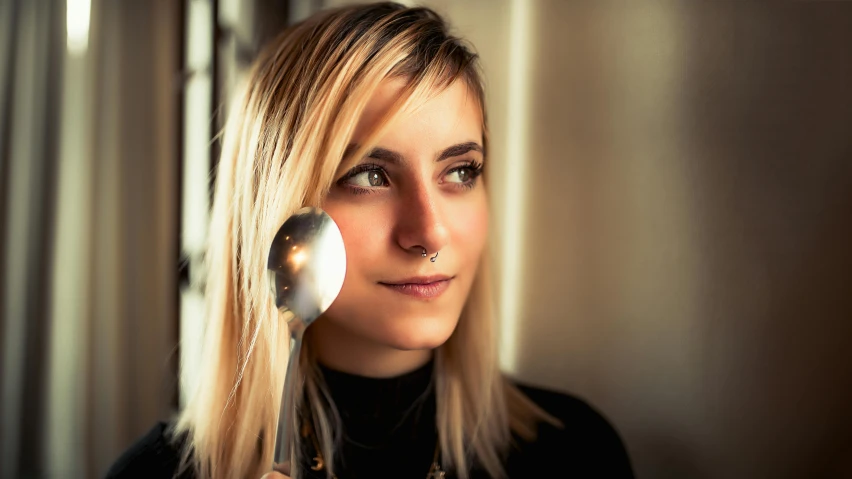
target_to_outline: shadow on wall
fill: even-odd
[[[528,213],[522,305],[526,323],[521,341],[520,372],[529,379],[579,393],[601,408],[622,431],[640,477],[775,478],[852,477],[852,464],[843,464],[852,420],[852,350],[846,344],[852,335],[852,299],[846,279],[852,267],[852,158],[852,91],[843,85],[852,84],[852,4],[719,4],[673,5],[634,3],[630,7],[550,1],[537,3],[530,31],[537,32],[531,59]]]
[[[843,476],[834,476],[830,468],[840,466],[842,448],[850,448],[848,431],[852,424],[852,356],[846,342],[852,335],[852,298],[845,280],[852,266],[852,141],[848,127],[852,122],[852,91],[843,86],[852,82],[852,60],[846,46],[852,42],[852,10],[847,6],[785,6],[774,8],[726,5],[691,15],[687,102],[692,114],[684,117],[695,143],[696,203],[699,207],[704,277],[700,305],[703,318],[702,386],[711,440],[706,442],[715,476],[736,471],[738,477],[852,477],[848,463]]]

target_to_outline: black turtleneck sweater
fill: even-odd
[[[343,442],[335,460],[336,475],[342,479],[367,479],[376,477],[425,478],[434,457],[437,435],[435,423],[436,405],[432,378],[433,366],[432,362],[414,371],[395,378],[370,378],[344,373],[320,366],[323,378],[334,401],[342,422]],[[325,478],[324,472],[306,477]],[[313,457],[313,447],[309,447],[308,456]],[[305,441],[307,447],[312,441]]]
[[[379,379],[356,376],[320,366],[321,372],[338,409],[343,425],[343,442],[335,457],[335,471],[338,479],[425,479],[433,459],[437,440],[435,417],[436,409],[434,383],[432,379],[433,365],[429,364],[419,369],[395,378]],[[537,439],[529,442],[516,437],[504,464],[508,478],[632,478],[633,474],[625,448],[614,428],[596,411],[583,401],[571,396],[518,384],[522,392],[543,409],[560,420],[566,427],[559,429],[544,423],[539,426]],[[107,478],[128,478],[167,479],[173,476],[179,462],[180,450],[169,441],[167,424],[159,423],[120,457],[107,474]],[[311,479],[325,479],[325,471],[316,472],[304,467],[305,477]],[[490,476],[474,465],[470,479],[486,479]],[[314,451],[310,441],[305,441],[306,457],[313,457]],[[451,470],[446,477],[455,477]]]

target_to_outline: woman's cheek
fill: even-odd
[[[347,263],[350,265],[358,263],[358,259],[368,257],[373,249],[384,243],[381,237],[387,229],[387,216],[372,208],[364,208],[360,206],[349,207],[331,206],[327,211],[337,224],[341,232],[347,252]],[[358,252],[358,257],[353,256],[352,252]]]
[[[476,253],[483,248],[487,234],[488,226],[488,214],[487,203],[484,198],[476,201],[465,207],[459,207],[454,209],[452,217],[453,229],[456,233],[457,241],[462,245],[464,249],[471,253]]]

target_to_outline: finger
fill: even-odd
[[[290,479],[290,476],[288,476],[276,471],[263,475],[261,479]]]
[[[273,471],[276,471],[289,476],[290,474],[290,463],[289,461],[278,464],[274,464],[273,467]]]

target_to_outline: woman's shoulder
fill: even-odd
[[[561,421],[565,426],[567,431],[569,425],[573,425],[575,431],[580,432],[600,434],[615,434],[614,428],[601,412],[585,400],[577,396],[567,393],[519,382],[513,383],[525,396],[550,415]]]
[[[106,476],[107,479],[123,479],[141,477],[156,479],[170,479],[174,477],[181,459],[181,447],[179,441],[174,441],[170,425],[165,422],[159,422],[121,454],[109,470]],[[188,474],[182,474],[177,478],[186,479],[193,477]]]
[[[546,464],[547,473],[570,473],[574,477],[585,477],[630,478],[634,477],[625,445],[615,427],[601,412],[586,401],[574,395],[521,383],[514,382],[515,386],[532,402],[561,423],[561,427],[546,423],[539,424],[536,438],[529,442],[516,437],[517,445],[509,461],[510,477],[525,477],[523,468]]]

